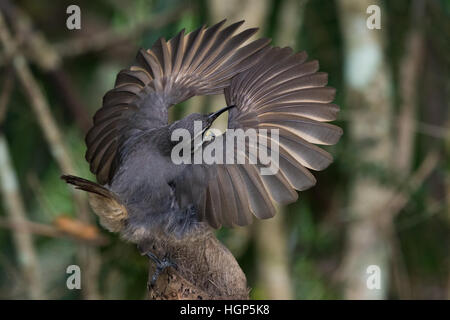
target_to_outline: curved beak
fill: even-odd
[[[199,148],[197,147],[201,146],[204,141],[203,140],[203,136],[205,133],[211,126],[215,119],[216,119],[223,113],[235,107],[235,105],[230,105],[232,106],[227,106],[215,112],[211,113],[208,117],[208,124],[204,127],[200,133],[202,138],[202,143],[201,143],[197,146],[196,147],[194,142],[194,148],[193,146],[192,152],[194,152]],[[198,134],[197,136],[192,139],[192,141],[195,141],[195,138],[199,136]]]
[[[223,113],[235,107],[235,105],[230,105],[232,106],[227,106],[215,112],[210,114],[208,118],[209,119],[211,123],[218,117]]]

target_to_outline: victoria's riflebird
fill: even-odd
[[[294,53],[291,48],[271,47],[269,39],[264,38],[248,42],[249,38],[257,32],[255,28],[236,33],[243,21],[224,27],[224,21],[211,27],[204,26],[186,35],[184,29],[170,40],[160,39],[148,50],[140,50],[134,64],[129,68],[119,72],[113,89],[105,94],[102,106],[94,116],[93,126],[86,136],[87,151],[86,158],[98,183],[67,175],[61,177],[67,182],[89,193],[90,204],[100,219],[101,224],[110,231],[119,232],[124,239],[138,244],[144,252],[151,255],[160,265],[164,265],[163,257],[154,255],[152,249],[158,252],[172,241],[184,242],[210,228],[250,224],[254,216],[263,220],[275,215],[274,201],[283,204],[295,202],[298,197],[297,190],[302,191],[316,184],[316,180],[309,170],[324,170],[332,161],[331,155],[315,145],[333,145],[339,140],[343,130],[329,122],[336,119],[339,107],[333,103],[336,89],[327,86],[328,74],[318,71],[318,61],[308,61],[305,52]],[[175,164],[170,152],[178,142],[170,138],[175,129],[184,128],[194,135],[194,121],[200,121],[204,128],[209,128],[217,116],[228,110],[228,129],[278,130],[277,143],[280,169],[274,174],[261,174],[262,163]],[[169,123],[168,109],[194,96],[224,94],[227,107],[213,114],[191,114],[180,120]],[[257,144],[257,148],[270,146],[269,142]],[[207,144],[208,140],[203,136],[199,144]]]

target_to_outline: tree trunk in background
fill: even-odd
[[[424,32],[427,32],[424,37],[424,71],[421,75],[422,95],[421,93],[422,113],[422,122],[421,131],[427,135],[421,139],[421,143],[429,148],[435,148],[440,151],[444,160],[441,168],[431,176],[427,182],[427,186],[429,190],[429,203],[446,204],[446,209],[443,209],[443,214],[447,213],[448,224],[450,224],[450,181],[449,164],[448,159],[450,159],[450,136],[449,132],[450,122],[450,91],[449,80],[450,62],[448,52],[448,46],[444,45],[444,41],[437,41],[437,37],[434,37],[434,31],[439,29],[443,26],[448,26],[449,22],[445,15],[444,11],[436,2],[426,1],[427,6]],[[446,258],[442,262],[446,268],[448,276],[447,296],[440,296],[439,299],[450,299],[450,256],[447,254]],[[448,248],[448,234],[446,239],[441,243]],[[432,24],[437,29],[430,29]],[[421,295],[420,298],[426,298]]]
[[[450,174],[447,174],[445,178],[446,178],[445,184],[446,200],[446,214],[447,222],[450,226]],[[448,272],[447,277],[447,290],[446,297],[443,298],[449,300],[450,300],[450,272]],[[447,139],[446,148],[446,154],[450,156],[450,139]],[[447,270],[450,270],[450,259],[448,256],[445,262],[445,263],[447,267]],[[450,124],[450,121],[447,122]]]
[[[281,5],[280,11],[277,18],[275,37],[276,45],[283,47],[288,46],[294,49],[297,47],[297,40],[300,33],[304,18],[304,8],[308,0],[284,0]]]
[[[19,189],[19,183],[9,155],[10,155],[9,149],[4,135],[0,133],[0,188],[3,198],[4,211],[8,214],[9,220],[17,226],[20,226],[21,230],[12,231],[13,241],[16,248],[18,263],[21,267],[24,278],[24,287],[28,289],[27,296],[32,299],[44,299],[42,279],[40,272],[38,257],[34,248],[32,235],[27,226],[26,221],[25,207]]]
[[[278,207],[277,215],[273,219],[266,221],[256,221],[255,231],[258,260],[265,263],[258,262],[259,274],[258,286],[260,286],[267,299],[293,299],[294,297],[289,265],[290,265],[289,255],[287,245],[287,232],[285,224],[285,211],[282,207]],[[277,18],[276,29],[274,33],[274,45],[282,47],[289,46],[295,49],[303,18],[303,12],[302,7],[306,1],[290,0],[285,0],[282,4]]]
[[[356,156],[359,163],[380,165],[385,169],[389,169],[392,164],[393,146],[391,134],[392,113],[391,94],[391,80],[383,54],[384,47],[383,30],[384,26],[382,18],[381,30],[371,30],[366,27],[366,19],[370,16],[365,12],[369,5],[375,4],[381,7],[380,1],[366,0],[360,1],[338,0],[345,54],[345,79],[347,86],[346,99],[348,111],[352,116],[349,126],[349,132],[351,143],[356,146],[360,146],[360,153]],[[350,222],[348,226],[347,245],[340,271],[340,276],[343,282],[344,297],[348,299],[382,299],[387,297],[390,250],[388,236],[392,223],[389,215],[384,212],[384,207],[392,193],[387,187],[382,185],[378,179],[369,173],[364,176],[356,174],[350,193]],[[381,288],[370,290],[366,283],[368,277],[367,268],[371,265],[377,265],[381,271]],[[380,17],[383,18],[383,10]]]
[[[218,0],[213,0],[208,2],[212,21],[217,22],[223,19],[227,19],[228,23],[236,22],[242,20],[246,20],[242,28],[257,27],[263,27],[270,5],[270,1],[266,0],[249,0],[245,1],[239,0],[230,0],[226,1]]]
[[[396,145],[396,157],[393,159],[395,172],[402,181],[410,176],[414,158],[415,150],[417,109],[418,93],[418,81],[419,75],[423,70],[423,47],[422,24],[425,8],[425,4],[424,0],[413,0],[410,10],[410,29],[405,39],[405,48],[401,63],[399,72],[400,78],[399,91],[401,99],[398,112],[396,136],[397,140]],[[398,298],[403,299],[412,299],[411,292],[409,273],[406,267],[399,240],[394,228],[391,228],[392,232],[390,236],[392,251],[392,268],[393,286],[395,286]],[[393,220],[398,212],[392,214]]]
[[[257,298],[269,299],[273,300],[280,299],[293,299],[293,291],[289,265],[289,258],[287,244],[287,232],[285,227],[284,210],[278,210],[276,216],[269,220],[255,222],[255,238],[257,250],[256,262],[258,269],[258,279],[257,286],[262,290],[263,296]]]

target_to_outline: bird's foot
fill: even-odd
[[[159,276],[166,268],[171,267],[172,267],[177,270],[178,268],[176,264],[169,259],[168,255],[164,256],[161,260],[156,255],[151,252],[149,252],[145,254],[155,263],[156,267],[155,271],[149,284],[150,287],[153,287],[156,283],[157,280]]]

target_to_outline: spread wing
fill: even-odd
[[[259,39],[246,45],[242,46],[258,29],[248,29],[234,35],[243,22],[238,22],[222,29],[225,20],[213,26],[208,28],[204,26],[188,34],[183,30],[176,36],[168,41],[161,38],[148,50],[140,50],[137,56],[136,64],[118,74],[114,88],[106,93],[103,99],[103,105],[94,116],[94,125],[86,137],[87,150],[86,159],[90,164],[90,171],[95,174],[100,185],[109,183],[115,171],[118,151],[128,138],[146,129],[166,125],[168,121],[167,110],[170,106],[179,103],[196,95],[222,94],[224,88],[230,85],[231,78],[255,64],[262,49],[268,45],[269,39]]]
[[[324,170],[332,161],[332,156],[314,144],[331,145],[336,144],[342,134],[341,128],[325,122],[335,120],[339,107],[332,103],[336,90],[327,86],[327,73],[318,72],[319,65],[317,61],[306,62],[307,56],[305,52],[293,54],[290,48],[271,48],[266,50],[263,57],[251,68],[233,78],[230,86],[225,89],[226,104],[237,106],[230,110],[228,128],[255,129],[260,138],[265,129],[278,129],[278,140],[273,136],[258,141],[256,145],[246,141],[244,149],[234,149],[236,155],[243,151],[249,159],[253,156],[256,161],[243,164],[192,165],[189,170],[183,177],[193,181],[196,189],[191,198],[197,205],[200,219],[205,220],[214,227],[250,224],[253,215],[262,219],[272,217],[275,213],[273,201],[284,204],[296,201],[298,196],[296,190],[305,190],[316,184],[316,180],[309,170]],[[278,146],[279,161],[277,174],[262,175],[260,169],[265,167],[258,151],[266,145],[269,149]],[[223,135],[228,137],[230,129]],[[197,189],[204,187],[203,193]]]

